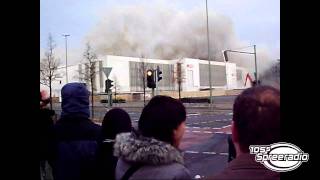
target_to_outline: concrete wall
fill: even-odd
[[[226,89],[236,89],[237,87],[237,79],[236,64],[234,63],[228,63],[224,64],[226,65],[226,72],[227,82]]]
[[[141,62],[144,60],[140,58],[128,57],[116,56],[112,56],[108,55],[100,58],[98,59],[103,61],[103,67],[112,67],[111,74],[110,72],[109,79],[118,81],[117,82],[117,86],[119,87],[119,91],[124,92],[131,92],[130,85],[130,75],[129,62],[132,61],[137,62]],[[153,59],[145,59],[144,61],[148,63],[170,64],[170,61],[165,60]],[[106,79],[107,77],[104,75],[103,77]]]
[[[208,91],[182,91],[181,94],[181,98],[188,97],[208,97],[210,96],[210,92]],[[160,95],[165,95],[170,96],[176,98],[180,97],[179,96],[179,93],[176,91],[163,91],[165,92],[160,92]],[[225,90],[221,89],[220,90],[216,90],[212,91],[212,95],[215,96],[221,96],[225,95]]]
[[[116,56],[106,56],[102,59],[103,61],[103,67],[112,67],[111,74],[110,72],[109,79],[110,79],[117,82],[117,88],[122,92],[130,92],[130,80],[129,65],[129,61],[127,61],[131,58]],[[103,77],[105,78],[103,81],[103,82],[108,78],[104,75]],[[103,87],[105,88],[105,84]]]
[[[184,58],[183,61],[185,69],[184,70],[186,79],[184,83],[184,90],[187,91],[198,91],[200,88],[200,83],[199,68],[199,64],[198,59],[196,59]]]
[[[117,91],[121,93],[132,93],[132,90],[130,88],[130,75],[129,62],[131,61],[140,62],[144,61],[148,63],[169,64],[174,64],[176,70],[176,63],[181,61],[184,78],[185,78],[182,84],[182,90],[186,92],[192,92],[199,91],[200,87],[200,79],[199,64],[208,64],[208,60],[203,60],[187,58],[172,60],[146,59],[137,58],[131,57],[113,56],[107,55],[107,56],[98,57],[98,61],[102,62],[102,67],[112,67],[109,79],[116,81],[117,87]],[[213,88],[235,89],[239,89],[246,88],[251,86],[249,82],[246,87],[244,85],[245,77],[248,71],[244,68],[239,67],[232,63],[227,63],[227,67],[225,66],[226,62],[221,62],[211,61],[211,64],[223,67],[226,67],[227,86],[213,86]],[[57,80],[53,82],[53,92],[54,96],[60,96],[60,91],[63,86],[66,82],[65,77],[65,67],[61,66],[58,70],[61,77]],[[69,82],[81,82],[79,78],[79,63],[75,65],[68,66],[68,76]],[[98,72],[96,78],[97,93],[104,92],[105,86],[104,82],[107,78],[105,74]],[[236,73],[239,68],[242,72],[241,77],[242,75],[242,80],[237,80]],[[99,62],[97,62],[96,67],[98,68],[97,71],[102,71],[102,69],[99,69]],[[45,87],[40,87],[43,89],[48,89]],[[175,83],[176,88],[177,90],[177,83]],[[84,67],[84,65],[80,65],[80,66]]]

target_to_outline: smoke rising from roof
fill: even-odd
[[[102,19],[87,36],[86,40],[90,42],[98,55],[113,55],[139,57],[143,56],[148,58],[163,59],[176,59],[185,57],[189,58],[206,59],[208,58],[207,42],[206,13],[204,8],[195,8],[188,11],[184,11],[168,7],[159,6],[136,5],[109,9],[105,12]],[[248,44],[242,42],[236,37],[231,19],[225,16],[209,11],[210,57],[216,61],[223,61],[222,50],[229,49],[236,49],[240,47],[248,46]],[[229,60],[235,62],[239,65],[252,69],[254,66],[254,57],[250,55],[231,54]],[[263,70],[270,66],[271,62],[266,51],[258,47],[257,56],[259,69]]]

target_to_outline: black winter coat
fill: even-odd
[[[100,130],[100,126],[95,124],[90,120],[86,118],[76,117],[65,117],[57,122],[54,128],[55,134],[55,150],[53,168],[53,175],[55,180],[92,180],[96,179],[96,161],[97,141],[99,136]]]
[[[115,171],[118,159],[118,158],[113,155],[113,148],[114,142],[104,142],[102,141],[99,145],[99,147],[97,153],[98,171],[99,180],[111,180],[115,179]]]
[[[39,152],[40,150],[39,155],[40,161],[50,160],[51,159],[51,155],[49,150],[52,149],[53,137],[53,121],[52,117],[53,117],[55,113],[53,110],[45,109],[40,109],[39,126]]]

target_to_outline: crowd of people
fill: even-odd
[[[184,164],[183,154],[179,147],[185,131],[186,109],[180,101],[171,97],[161,95],[153,97],[143,109],[139,120],[137,129],[133,128],[129,114],[121,108],[113,108],[105,114],[101,126],[90,120],[89,103],[89,93],[85,85],[80,83],[68,83],[61,90],[62,101],[61,106],[62,110],[59,120],[54,123],[52,119],[54,111],[46,109],[46,105],[50,101],[40,93],[41,128],[40,141],[40,179],[44,179],[47,165],[51,168],[52,180],[96,180],[119,179],[123,180],[134,179],[192,179],[191,174]],[[233,110],[232,133],[229,139],[230,149],[234,157],[229,159],[228,165],[221,173],[212,175],[209,179],[280,179],[280,174],[265,168],[262,164],[255,162],[254,155],[249,153],[249,145],[255,145],[272,144],[280,141],[280,91],[268,86],[256,86],[245,90],[235,99]]]

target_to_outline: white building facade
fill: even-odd
[[[209,88],[209,70],[208,61],[204,60],[185,58],[174,60],[144,59],[140,58],[107,55],[105,56],[99,57],[95,64],[96,74],[93,85],[94,85],[96,93],[105,93],[105,80],[109,78],[114,81],[112,90],[118,93],[136,93],[143,92],[143,64],[144,62],[145,72],[149,69],[155,69],[158,65],[162,73],[162,80],[157,83],[157,91],[178,91],[177,76],[177,63],[181,63],[182,91],[200,91]],[[243,89],[249,87],[251,83],[245,83],[246,76],[248,73],[247,68],[239,67],[234,63],[211,61],[211,83],[213,88],[224,89]],[[86,67],[85,63],[69,66],[68,67],[68,82],[81,82],[89,84],[91,83],[83,79],[83,74],[89,70]],[[52,86],[53,92],[53,96],[60,96],[61,89],[66,82],[66,68],[62,66],[58,68],[58,72],[61,78],[54,81]],[[112,68],[108,77],[104,72],[104,68]],[[151,88],[146,88],[146,91],[151,91]]]

